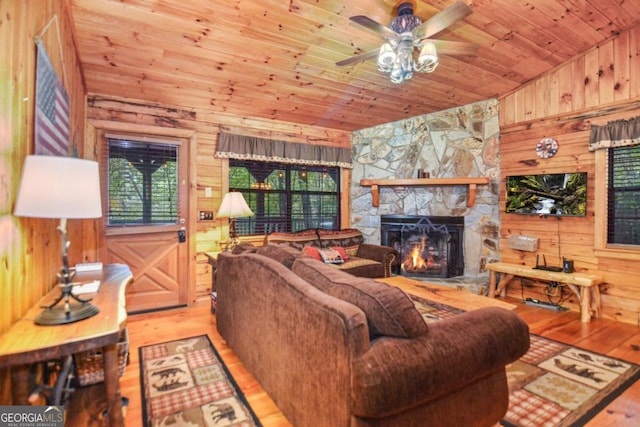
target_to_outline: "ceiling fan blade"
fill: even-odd
[[[436,48],[436,52],[439,54],[448,55],[476,55],[480,46],[474,43],[453,41],[432,39],[426,39],[416,45],[420,47],[425,44],[432,42]]]
[[[370,51],[364,53],[336,63],[336,65],[340,67],[354,64],[355,63],[367,60],[378,56],[379,48],[374,50]]]
[[[366,16],[362,15],[358,15],[348,18],[353,22],[358,24],[368,29],[384,36],[384,37],[397,39],[398,34],[390,28],[383,25]]]
[[[455,22],[468,16],[472,13],[472,9],[463,2],[461,1],[457,1],[423,23],[412,31],[414,36],[418,39],[424,39],[436,34],[444,30]]]

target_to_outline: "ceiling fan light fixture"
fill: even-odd
[[[462,0],[457,0],[424,22],[417,16],[413,14],[416,7],[416,0],[398,0],[398,6],[393,10],[398,13],[391,23],[389,28],[364,15],[351,16],[349,19],[365,28],[378,33],[385,37],[385,41],[380,48],[366,52],[336,63],[337,66],[345,66],[376,57],[379,71],[389,74],[390,79],[394,84],[399,84],[411,78],[414,73],[433,73],[439,64],[439,60],[436,45],[441,51],[451,55],[475,55],[478,47],[473,43],[444,40],[434,40],[430,38],[472,13],[472,9]]]
[[[429,42],[424,44],[424,45],[421,49],[416,66],[416,70],[422,72],[430,73],[434,71],[437,67],[439,63],[436,49],[434,43]]]
[[[378,69],[383,72],[390,72],[392,69],[396,58],[396,54],[393,49],[390,43],[386,43],[381,46],[378,57]]]
[[[417,16],[413,14],[413,6],[410,2],[406,2],[398,5],[398,16],[391,22],[390,28],[398,34],[409,33],[418,26],[422,24],[421,19]]]
[[[412,78],[412,72],[407,73],[403,70],[398,61],[396,61],[393,68],[389,74],[391,82],[395,84],[399,84],[403,83],[407,79]]]

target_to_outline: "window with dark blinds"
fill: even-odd
[[[640,245],[640,145],[633,146],[608,148],[608,224],[607,239],[608,243],[619,244]]]
[[[243,193],[245,199],[256,216],[245,218],[237,218],[236,230],[239,235],[266,234],[275,231],[297,231],[310,228],[340,229],[340,171],[338,167],[327,167],[229,159],[229,191],[238,191]]]
[[[107,221],[110,226],[134,225],[177,224],[179,215],[178,202],[178,162],[178,149],[176,145],[108,138],[108,204],[109,208]]]

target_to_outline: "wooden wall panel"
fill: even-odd
[[[587,108],[595,108],[636,99],[640,96],[640,27],[636,27],[609,40],[581,55],[556,67],[538,78],[501,97],[501,102],[506,106],[512,107],[509,111],[501,114],[501,125],[509,125],[537,119],[541,119],[563,113],[577,112]]]
[[[194,158],[190,161],[190,167],[196,170],[195,184],[192,190],[196,192],[196,202],[189,217],[193,219],[199,210],[217,211],[224,193],[228,187],[228,162],[214,157],[219,133],[227,132],[292,142],[343,147],[348,148],[351,144],[351,133],[324,128],[220,114],[215,114],[205,110],[180,108],[173,106],[163,106],[147,104],[131,100],[98,96],[90,96],[88,100],[88,119],[95,128],[134,125],[139,130],[144,130],[146,126],[156,134],[166,128],[168,132],[175,132],[175,128],[193,130],[196,143]],[[228,224],[225,220],[198,221],[194,230],[196,267],[193,271],[195,276],[190,279],[190,304],[208,304],[211,288],[211,272],[204,252],[220,250],[220,244],[228,238]],[[211,197],[206,196],[206,188],[211,188]]]
[[[42,33],[42,40],[54,67],[69,96],[70,102],[70,133],[71,145],[81,157],[84,149],[85,88],[76,55],[65,3],[57,0],[28,1],[0,1],[0,51],[3,55],[0,70],[0,168],[0,270],[0,299],[3,303],[0,313],[0,333],[6,330],[47,292],[54,286],[61,263],[60,237],[56,228],[59,223],[55,220],[18,218],[12,215],[25,156],[34,152],[34,120],[36,48],[35,36]],[[69,251],[70,262],[74,264],[84,259],[83,244],[95,240],[84,236],[85,230],[91,230],[94,221],[83,221],[73,220],[68,225],[69,239],[72,245]],[[0,404],[11,404],[8,370],[0,370]]]
[[[596,198],[605,194],[605,189],[596,187],[596,175],[604,172],[596,162],[596,154],[587,150],[591,124],[601,125],[613,120],[625,119],[640,115],[640,78],[636,75],[640,67],[640,29],[636,28],[567,63],[514,92],[500,99],[501,140],[500,145],[502,178],[499,201],[501,212],[505,207],[505,177],[511,175],[572,172],[583,171],[589,173],[587,217],[543,217],[502,213],[501,221],[500,257],[502,261],[532,265],[536,263],[536,254],[545,255],[549,264],[560,265],[562,257],[573,258],[577,271],[598,271],[605,277],[606,283],[602,288],[603,316],[632,324],[640,324],[640,272],[638,268],[640,253],[622,258],[610,254],[606,257],[596,251],[596,231],[606,224],[602,217],[595,217]],[[513,233],[540,237],[538,252],[524,252],[508,248],[507,237]],[[560,143],[558,153],[550,159],[540,159],[535,152],[535,146],[543,137],[553,137]],[[542,288],[523,281],[522,289],[516,286],[508,290],[509,295],[516,297],[523,295],[547,300]],[[569,296],[566,306],[577,309],[575,298]]]

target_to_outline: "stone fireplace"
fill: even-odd
[[[350,182],[351,226],[362,231],[366,242],[378,244],[389,238],[392,245],[407,244],[434,258],[424,273],[415,270],[410,273],[418,278],[426,276],[437,278],[459,277],[461,282],[478,283],[488,277],[483,265],[498,258],[500,211],[498,199],[500,179],[498,100],[492,99],[440,112],[382,125],[353,132],[352,141],[353,168]],[[371,188],[359,185],[361,179],[382,179],[386,180],[416,178],[420,169],[433,178],[472,177],[489,177],[489,185],[478,185],[475,203],[467,206],[467,187],[455,185],[448,186],[430,185],[427,180],[426,185],[380,187],[377,206],[373,206]],[[382,231],[383,221],[389,217],[403,218],[408,216],[431,219],[433,228],[431,234],[441,233],[436,243],[424,241],[424,249],[421,237],[424,233],[420,229],[413,238],[398,237],[399,228],[418,230],[417,224],[398,223],[388,231]],[[439,223],[433,218],[452,218],[451,230],[447,231],[448,235],[438,230]]]
[[[464,253],[463,249],[464,219],[460,217],[443,217],[400,215],[383,215],[381,219],[381,244],[392,247],[398,251],[400,262],[393,273],[410,277],[427,278],[433,277],[442,278],[450,278],[464,275]]]

